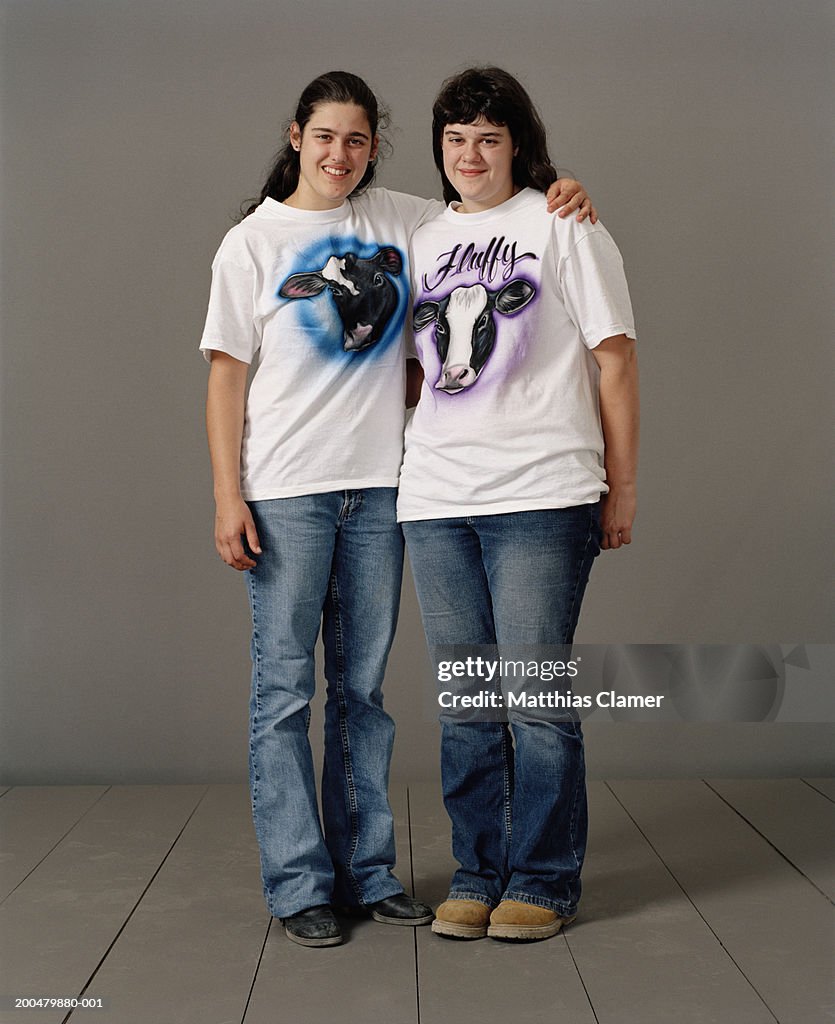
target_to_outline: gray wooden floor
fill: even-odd
[[[330,949],[305,949],[289,942],[263,906],[246,789],[238,786],[0,788],[0,1024],[93,1020],[108,1024],[431,1024],[565,1021],[574,1024],[820,1024],[833,1018],[835,780],[796,780],[620,781],[590,785],[592,827],[580,917],[563,935],[534,945],[448,941],[426,929],[397,928],[366,921],[348,922],[346,944]],[[397,786],[392,795],[399,830],[399,875],[407,888],[433,903],[443,900],[452,866],[446,816],[433,786]],[[13,997],[102,998],[104,1009],[11,1010]]]

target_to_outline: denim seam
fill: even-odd
[[[504,728],[502,734],[502,761],[504,784],[504,808],[506,843],[507,843],[502,868],[506,869],[510,854],[510,849],[512,841],[512,801],[508,753],[508,744],[510,737],[509,730]]]
[[[251,569],[248,574],[248,579],[251,598],[252,629],[254,709],[251,718],[249,743],[250,761],[252,770],[251,785],[251,799],[255,828],[258,833],[258,820],[257,809],[260,779],[255,752],[255,746],[252,738],[257,726],[262,705],[261,701],[262,659],[260,640],[258,630],[257,591]],[[263,889],[265,898],[271,914],[275,915],[275,907],[272,894],[264,883]],[[259,844],[263,837],[259,835]]]
[[[561,916],[573,916],[576,912],[576,906],[570,906],[559,901],[549,900],[547,898],[531,896],[529,894],[513,891],[508,891],[503,894],[502,899],[540,907],[556,912]]]
[[[579,877],[580,867],[580,859],[577,853],[576,846],[576,834],[577,812],[578,805],[581,789],[584,789],[584,783],[581,777],[583,773],[578,771],[575,781],[572,804],[569,828],[569,833],[571,848],[575,861],[575,879]]]
[[[569,633],[573,638],[573,630],[570,626],[574,619],[574,610],[577,604],[577,599],[584,568],[587,561],[589,548],[592,537],[592,530],[594,523],[594,505],[589,505],[589,527],[582,555],[578,562],[570,615],[569,620]],[[575,878],[579,875],[580,861],[576,847],[576,829],[578,800],[581,787],[580,773],[575,781],[569,824],[569,838],[575,863]],[[578,726],[574,722],[574,734],[576,739]],[[568,637],[564,637],[564,642],[570,642]]]
[[[495,902],[490,900],[482,894],[474,893],[466,891],[461,892],[453,890],[448,895],[447,900],[459,900],[477,902],[487,906],[492,909],[496,906]]]
[[[353,776],[343,679],[344,665],[344,653],[338,582],[334,573],[331,578],[331,597],[334,608],[334,632],[336,663],[336,680],[335,687],[337,700],[340,737],[342,741],[342,754],[347,790],[349,814],[351,825],[351,845],[348,860],[344,867],[352,889],[360,902],[362,902],[362,893],[352,869],[353,860],[359,844],[358,813],[356,791]]]
[[[262,706],[261,700],[262,662],[260,639],[258,631],[258,623],[256,587],[250,575],[250,589],[252,601],[253,642],[254,664],[254,704],[255,708],[252,718],[252,729],[250,735],[250,746],[253,768],[253,803],[257,795],[257,783],[260,779],[255,761],[254,746],[252,742],[252,733],[254,733]]]
[[[563,637],[563,643],[570,643],[573,636],[573,624],[575,624],[575,609],[578,603],[578,594],[584,566],[586,563],[590,542],[592,538],[593,516],[594,505],[589,505],[589,523],[588,530],[582,555],[578,561],[576,574],[572,596],[571,605],[569,612],[568,629],[566,633]],[[576,613],[579,615],[579,608]]]

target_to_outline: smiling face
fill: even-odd
[[[324,210],[339,207],[361,182],[369,161],[376,155],[377,138],[372,136],[367,115],[362,107],[348,103],[323,103],[317,105],[303,130],[294,121],[290,129],[290,143],[300,153],[300,174],[297,188],[285,201],[288,205],[310,210]]]
[[[512,174],[512,162],[516,151],[508,127],[494,124],[481,117],[471,124],[449,124],[443,129],[442,144],[444,171],[451,184],[461,196],[461,212],[470,213],[489,209],[511,198],[515,191]]]

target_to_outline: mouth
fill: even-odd
[[[351,331],[345,331],[343,347],[345,351],[360,351],[372,344],[370,337],[373,329],[373,325],[358,324]]]
[[[325,174],[329,177],[337,180],[347,176],[351,173],[349,169],[327,166],[323,166],[322,169]]]

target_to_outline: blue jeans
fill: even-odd
[[[395,861],[393,822],[387,792],[395,724],[383,708],[381,686],[398,615],[404,544],[395,513],[395,488],[374,488],[250,502],[262,549],[255,568],[247,573],[253,624],[251,651],[253,666],[250,712],[250,781],[253,815],[260,852],[264,892],[271,914],[282,918],[319,904],[364,905],[404,891],[391,871]],[[327,684],[321,824],[318,809],[308,728],[315,685],[314,650],[321,624]]]
[[[450,898],[476,900],[493,907],[504,898],[546,907],[566,917],[576,913],[588,827],[582,730],[579,721],[532,721],[510,710],[508,722],[474,722],[442,717],[441,760],[444,802],[452,823],[453,853],[460,866],[452,878]],[[571,643],[591,566],[600,549],[599,504],[566,508],[403,523],[428,645],[560,645]]]

